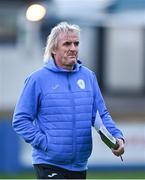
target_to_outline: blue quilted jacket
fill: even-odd
[[[57,67],[51,58],[46,65],[40,69],[34,72],[26,79],[23,90],[16,106],[13,118],[13,127],[16,132],[23,137],[26,142],[31,144],[33,148],[32,153],[32,164],[38,164],[42,163],[54,165],[71,170],[78,171],[85,170],[87,167],[87,162],[92,150],[92,140],[91,127],[94,123],[97,109],[103,121],[103,122],[112,135],[118,138],[122,138],[122,134],[119,129],[117,129],[107,110],[98,86],[96,78],[94,73],[82,65],[80,61],[77,62],[73,71],[68,71]]]

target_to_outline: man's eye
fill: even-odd
[[[64,45],[67,46],[71,46],[73,43],[74,46],[78,46],[79,44],[79,42],[77,41],[75,42],[65,42]]]
[[[78,40],[77,42],[74,42],[75,47],[76,46],[80,45],[79,44]]]
[[[69,46],[71,45],[71,42],[65,42],[64,45]]]

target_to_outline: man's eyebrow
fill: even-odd
[[[64,44],[68,44],[68,45],[72,43],[77,44],[78,46],[79,42],[80,41],[75,41],[67,40],[62,43]]]

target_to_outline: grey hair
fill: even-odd
[[[77,25],[73,24],[69,24],[66,22],[61,22],[52,29],[51,32],[47,38],[47,41],[44,54],[43,59],[44,63],[47,63],[49,59],[49,58],[53,57],[52,50],[57,47],[58,41],[58,37],[61,32],[74,32],[80,36],[80,27]]]

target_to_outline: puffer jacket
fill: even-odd
[[[98,110],[104,124],[113,136],[120,138],[123,136],[120,130],[115,127],[115,124],[107,110],[103,99],[94,73],[87,68],[83,66],[79,60],[72,71],[68,71],[57,67],[51,58],[45,66],[34,72],[26,79],[23,90],[16,106],[12,122],[14,130],[21,136],[23,137],[26,142],[31,144],[33,149],[32,152],[32,164],[39,164],[41,163],[54,165],[71,170],[78,171],[85,170],[87,167],[87,162],[92,150],[92,140],[91,127],[94,123],[97,110]]]

